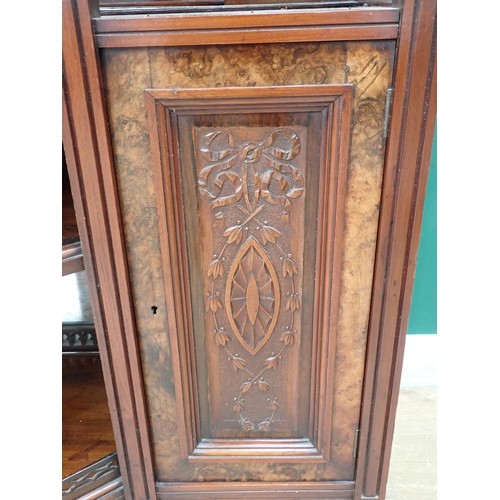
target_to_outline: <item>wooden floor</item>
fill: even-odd
[[[104,385],[100,360],[98,356],[65,356],[62,362],[62,475],[63,479],[115,451],[116,449]]]

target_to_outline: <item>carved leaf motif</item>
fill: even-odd
[[[264,365],[269,369],[273,368],[275,371],[278,366],[278,358],[277,356],[273,356],[268,358],[264,361]]]
[[[212,295],[208,298],[207,303],[206,309],[207,313],[210,310],[214,313],[219,309],[223,307],[221,301],[217,298]]]
[[[285,277],[288,275],[292,277],[293,277],[294,274],[298,274],[298,269],[294,262],[289,258],[285,258],[283,261],[283,265],[282,270],[283,277]]]
[[[240,386],[240,390],[244,393],[251,391],[252,387],[252,383],[250,382],[245,382]]]
[[[278,238],[282,236],[282,234],[278,230],[273,227],[265,225],[263,225],[260,232],[263,245],[266,245],[268,241],[271,241],[273,244],[276,243],[276,238]]]
[[[271,399],[270,405],[269,407],[271,411],[276,412],[278,410],[279,406],[279,405],[275,399],[273,399],[272,401]]]
[[[241,358],[237,356],[234,356],[231,360],[232,365],[235,371],[239,370],[237,369],[241,369],[243,370],[247,364],[246,361]]]
[[[242,226],[237,225],[239,226],[233,226],[227,229],[223,234],[223,236],[228,237],[228,244],[235,242],[239,245],[242,239],[243,235]]]
[[[270,386],[266,382],[259,380],[257,384],[258,388],[258,390],[262,392],[266,392],[270,391]]]
[[[230,341],[230,337],[225,333],[219,330],[219,331],[216,332],[215,337],[215,342],[217,346],[223,346],[228,342]]]
[[[238,400],[233,406],[233,411],[238,412],[236,413],[241,413],[242,410],[244,410],[244,405]]]
[[[295,310],[299,310],[300,306],[300,304],[297,293],[295,293],[291,295],[286,304],[285,311],[291,310],[293,313]]]
[[[215,279],[219,276],[223,276],[224,274],[224,267],[222,263],[219,259],[216,259],[210,263],[208,269],[208,276],[213,276],[214,280]]]
[[[294,334],[290,331],[285,331],[280,337],[279,341],[284,343],[285,345],[289,345],[293,346],[295,342],[295,338]]]

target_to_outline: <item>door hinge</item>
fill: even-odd
[[[353,458],[356,458],[357,455],[358,445],[359,429],[356,429],[354,437],[353,456]]]
[[[390,118],[390,114],[392,102],[393,91],[392,87],[387,89],[386,97],[385,114],[384,118],[383,131],[383,139],[386,139],[388,135],[389,122]]]

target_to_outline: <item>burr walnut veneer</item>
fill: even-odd
[[[99,343],[125,498],[131,500],[178,498],[332,498],[341,499],[384,498],[411,289],[435,117],[435,1],[409,0],[398,2],[340,2],[260,6],[256,11],[246,5],[213,6],[180,2],[95,4],[86,0],[63,0],[63,134]]]

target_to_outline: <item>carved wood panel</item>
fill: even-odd
[[[186,89],[147,91],[147,97],[154,151],[160,214],[166,208],[163,250],[165,271],[177,286],[167,292],[172,295],[171,315],[176,319],[170,334],[173,343],[180,345],[179,370],[174,373],[179,400],[194,402],[177,406],[179,419],[185,423],[184,456],[192,460],[269,458],[279,450],[281,460],[330,460],[332,402],[324,374],[334,371],[335,324],[340,259],[333,258],[341,247],[350,126],[352,85],[328,86],[206,90],[202,92]],[[248,438],[267,439],[267,451]],[[284,448],[281,438],[291,439]]]
[[[219,431],[236,427],[228,424],[237,418],[238,427],[247,431],[260,430],[296,429],[298,412],[286,409],[293,403],[289,399],[297,398],[297,383],[289,373],[298,370],[296,355],[288,361],[286,349],[294,346],[296,336],[300,337],[300,302],[299,295],[300,279],[298,265],[302,270],[303,239],[299,221],[293,226],[290,217],[292,212],[298,221],[303,220],[304,203],[297,204],[304,191],[305,151],[300,155],[305,136],[304,130],[296,131],[304,136],[303,140],[290,128],[244,128],[212,132],[202,129],[198,131],[197,142],[199,193],[208,200],[200,200],[200,219],[207,228],[212,227],[213,260],[207,265],[206,294],[206,331],[213,327],[214,343],[221,348],[214,361],[216,365],[225,363],[225,358],[236,373],[233,377],[226,367],[218,366],[221,395],[213,394],[211,400],[220,408],[212,409],[212,435],[223,436]],[[297,240],[294,247],[298,258],[291,254],[294,235]],[[302,169],[292,163],[300,161]],[[210,358],[211,347],[206,346]],[[276,330],[276,339],[271,339]]]

